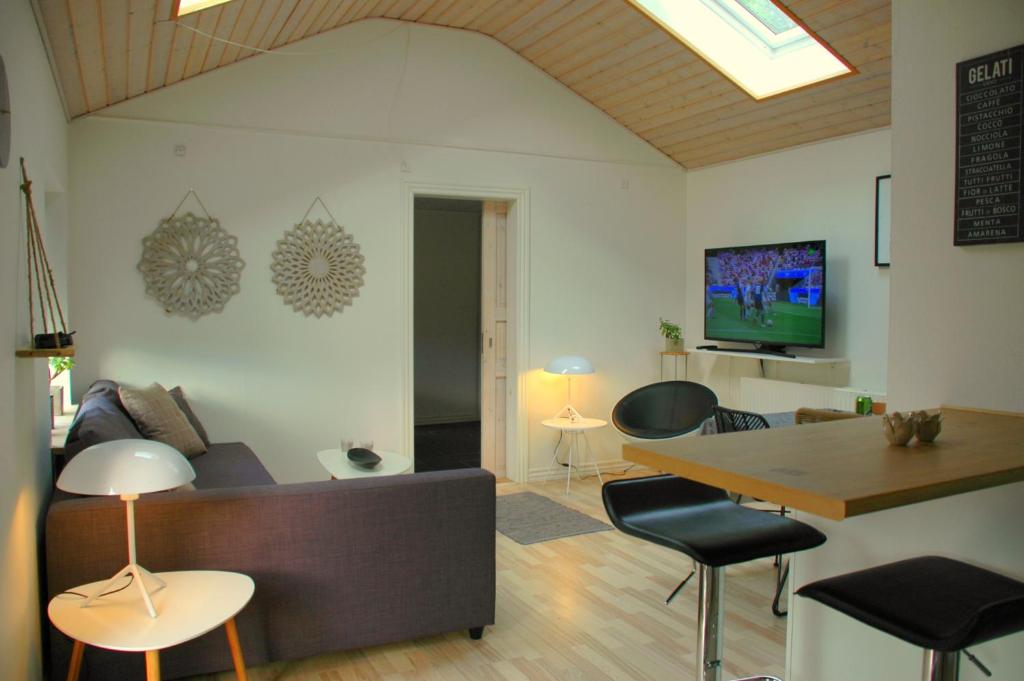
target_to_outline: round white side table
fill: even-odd
[[[608,421],[594,418],[582,418],[576,421],[562,416],[541,421],[542,425],[548,428],[561,431],[563,435],[562,440],[567,440],[568,452],[568,464],[566,482],[566,494],[569,494],[572,473],[574,466],[572,459],[576,458],[578,466],[582,466],[584,456],[581,441],[585,444],[592,464],[602,485],[603,479],[586,435],[587,431],[605,427]],[[557,462],[558,451],[561,444],[561,440],[555,448],[551,462],[551,468],[555,469]]]
[[[84,608],[84,598],[75,594],[87,594],[102,586],[104,581],[76,587],[53,598],[48,605],[48,615],[54,626],[74,641],[67,680],[74,681],[78,678],[86,645],[118,651],[145,653],[147,681],[160,681],[159,651],[199,637],[222,625],[226,632],[237,680],[246,681],[247,675],[234,617],[244,608],[254,594],[254,582],[249,576],[237,573],[217,571],[182,571],[157,574],[167,585],[151,593],[157,613],[156,619],[150,617],[136,589],[125,589],[101,596]]]
[[[320,463],[331,475],[332,479],[344,479],[403,474],[410,471],[413,463],[410,458],[397,453],[380,451],[374,452],[383,459],[375,468],[371,469],[360,468],[351,463],[347,458],[347,454],[340,449],[328,449],[317,452],[317,457]]]

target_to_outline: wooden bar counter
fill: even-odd
[[[667,442],[633,443],[622,446],[625,460],[834,520],[836,520],[1024,480],[1024,415],[943,407],[943,429],[933,444],[914,443],[908,447],[889,446],[882,433],[881,417],[876,416],[704,437],[683,438]]]
[[[790,589],[822,578],[913,556],[942,555],[963,560],[1024,580],[1024,415],[943,407],[943,430],[934,444],[891,448],[883,436],[880,416],[662,442],[624,445],[624,457],[630,461],[796,509],[794,517],[821,530],[829,539],[823,546],[791,556]],[[795,598],[790,590],[785,680],[790,681],[894,681],[920,678],[921,650],[807,599]],[[996,678],[1019,678],[1024,665],[1024,649],[1018,636],[979,645],[977,655],[997,669]],[[982,678],[966,667],[960,677],[965,681]]]

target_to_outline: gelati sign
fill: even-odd
[[[1022,111],[1024,107],[1024,45],[1022,45],[956,64],[957,120],[957,153],[954,245],[966,245],[1024,241],[1021,216]]]

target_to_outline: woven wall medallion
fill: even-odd
[[[143,239],[143,253],[137,269],[143,274],[147,293],[158,301],[168,314],[177,314],[195,319],[207,314],[222,311],[226,302],[240,290],[239,282],[245,263],[239,256],[236,237],[229,235],[214,218],[187,213],[162,220],[155,231]]]
[[[305,220],[288,231],[278,242],[272,256],[272,280],[285,303],[298,312],[319,317],[343,312],[345,306],[351,305],[364,283],[364,257],[351,235],[333,221],[327,222]]]

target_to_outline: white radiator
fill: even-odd
[[[760,413],[768,413],[794,411],[801,407],[842,409],[850,411],[854,410],[857,395],[866,395],[877,401],[885,401],[884,394],[851,387],[836,387],[807,384],[743,376],[740,380],[740,409]]]

